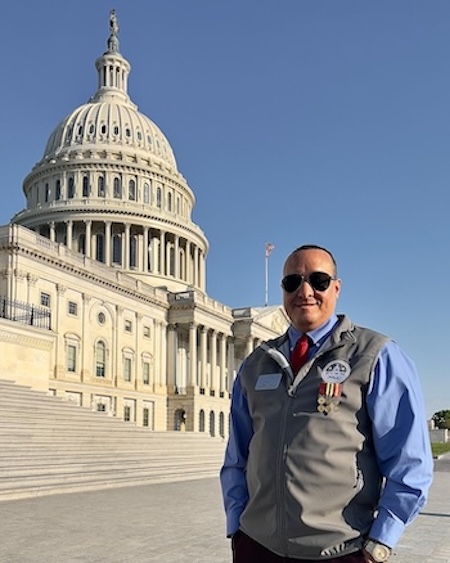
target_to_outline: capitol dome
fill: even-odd
[[[79,107],[69,114],[56,128],[52,133],[47,143],[44,153],[44,159],[48,159],[81,147],[86,148],[93,147],[97,149],[102,145],[109,147],[119,146],[129,150],[142,151],[165,162],[175,169],[177,168],[175,157],[171,147],[161,130],[146,116],[138,111],[136,106],[130,102],[115,102],[118,93],[112,87],[102,87],[91,101]]]
[[[24,180],[23,186],[27,207],[12,218],[12,222],[23,225],[56,242],[64,244],[72,250],[141,278],[150,283],[176,291],[189,287],[205,290],[205,264],[208,242],[204,234],[191,218],[196,196],[178,170],[173,151],[165,135],[152,120],[140,112],[128,95],[127,88],[130,64],[119,52],[118,23],[114,9],[110,15],[107,51],[95,61],[98,74],[98,86],[94,96],[63,119],[50,135],[42,158]]]

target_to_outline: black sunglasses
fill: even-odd
[[[338,279],[324,272],[317,271],[307,275],[296,274],[296,273],[287,275],[282,279],[281,284],[282,288],[288,293],[292,293],[298,289],[304,281],[307,281],[314,291],[324,291],[328,289],[332,280]]]

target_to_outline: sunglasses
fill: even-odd
[[[307,275],[296,274],[296,273],[287,275],[282,279],[281,284],[282,288],[288,293],[292,293],[298,289],[304,281],[308,282],[314,291],[325,291],[329,288],[331,281],[338,279],[324,272],[317,271]]]

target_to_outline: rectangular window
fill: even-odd
[[[131,358],[124,358],[124,374],[123,372],[124,381],[130,382],[131,380]]]
[[[68,314],[75,316],[77,316],[77,303],[75,302],[69,301],[68,304]]]
[[[149,425],[149,410],[148,408],[144,408],[143,411],[143,425],[144,427],[148,427]]]
[[[150,365],[148,362],[144,362],[143,367],[143,384],[145,385],[149,385],[150,383]]]
[[[125,405],[124,408],[124,421],[130,421],[131,419],[131,407],[127,405]]]
[[[124,324],[125,331],[131,333],[132,331],[132,322],[129,320],[125,320],[125,326]]]
[[[47,293],[41,292],[40,297],[40,304],[45,307],[50,307],[51,299],[49,294]]]
[[[144,326],[143,329],[143,334],[144,338],[150,338],[150,327],[148,326]]]
[[[76,370],[76,346],[72,345],[68,345],[67,350],[67,370],[70,372],[75,372]]]
[[[106,405],[101,403],[98,403],[97,406],[97,411],[100,412],[106,412]]]

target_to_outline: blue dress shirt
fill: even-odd
[[[433,462],[422,393],[416,369],[412,361],[392,340],[381,349],[368,390],[366,404],[373,426],[373,436],[376,455],[381,473],[385,479],[385,484],[379,500],[378,511],[370,531],[370,537],[390,547],[395,547],[406,525],[411,522],[425,504],[428,490],[432,480]],[[253,434],[253,428],[246,397],[242,391],[239,372],[233,387],[230,420],[230,435],[220,476],[227,522],[227,535],[231,535],[239,529],[239,519],[248,501],[248,493],[246,481],[246,467],[249,444]],[[313,357],[328,337],[338,321],[338,316],[334,315],[320,327],[307,333],[312,342],[309,351],[309,357]],[[288,330],[291,352],[301,334],[292,325]]]

